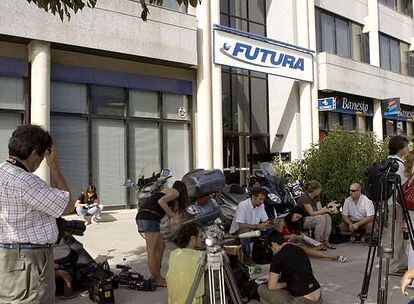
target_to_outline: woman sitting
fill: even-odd
[[[94,219],[94,221],[100,219],[100,215],[102,211],[102,207],[99,200],[96,190],[96,187],[93,185],[89,185],[85,191],[81,193],[77,200],[75,204],[77,214],[84,219],[87,225],[91,224],[91,220]]]
[[[284,218],[279,218],[275,225],[276,230],[282,233],[286,241],[302,248],[306,253],[310,257],[325,259],[328,259],[332,261],[345,262],[347,257],[343,256],[338,256],[326,254],[314,248],[309,245],[304,243],[300,235],[303,225],[303,221],[305,212],[300,206],[295,206]]]
[[[171,218],[171,222],[174,224],[179,224],[181,220],[180,217],[180,213],[183,213],[189,204],[189,199],[186,185],[180,181],[175,181],[172,188],[168,188],[156,193],[149,197],[139,210],[136,219],[139,234],[143,232],[146,244],[148,269],[159,287],[166,287],[166,280],[161,274],[161,268],[165,244],[162,236],[160,232],[160,223],[163,217],[166,215]],[[172,211],[173,203],[178,200],[179,210],[178,214]]]
[[[190,224],[181,226],[173,240],[174,244],[179,247],[170,253],[169,268],[166,278],[168,289],[168,303],[173,304],[178,304],[185,303],[196,274],[202,254],[202,250],[204,247],[204,237],[202,231],[201,226],[197,224]],[[199,284],[194,297],[193,304],[201,304],[204,293],[204,275]]]
[[[321,193],[321,184],[317,181],[311,181],[307,187],[307,191],[302,194],[298,201],[298,205],[303,208],[306,212],[306,216],[304,220],[304,229],[315,229],[315,240],[324,243],[325,247],[330,249],[334,249],[336,248],[329,243],[329,237],[331,233],[332,226],[330,214],[333,214],[333,208],[322,207],[318,197]]]

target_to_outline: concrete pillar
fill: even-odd
[[[414,126],[413,122],[407,122],[407,137],[410,139],[414,137]],[[410,141],[412,141],[411,139]]]
[[[195,118],[195,138],[194,140],[196,152],[196,168],[212,169],[213,165],[213,158],[212,153],[213,149],[212,132],[212,123],[211,118],[212,110],[212,106],[211,102],[212,98],[212,90],[211,47],[211,34],[210,11],[210,0],[203,0],[197,7],[197,46],[198,58],[197,81],[197,100]]]
[[[364,32],[369,32],[369,36],[370,58],[370,64],[379,67],[380,65],[380,56],[379,33],[379,13],[378,0],[368,0],[368,15],[366,19],[366,24],[364,28]]]
[[[366,131],[366,118],[364,116],[356,115],[356,128],[361,131],[364,132]]]
[[[50,60],[50,43],[41,41],[33,41],[28,44],[28,58],[31,65],[31,73],[30,77],[31,81],[31,123],[39,125],[50,131]],[[35,173],[40,177],[49,183],[50,177],[49,168],[45,159],[39,168]]]
[[[374,100],[373,103],[374,108],[373,127],[373,132],[376,134],[377,138],[377,139],[382,140],[384,136],[383,133],[383,122],[381,106],[381,101],[377,100]]]
[[[212,117],[213,157],[213,167],[219,169],[223,169],[223,128],[222,105],[222,75],[221,66],[211,63],[212,73],[211,71],[212,85]],[[211,17],[211,24],[210,28],[212,32],[212,24],[220,24],[220,1],[212,1],[210,11]],[[212,61],[212,56],[210,56],[210,60]],[[213,38],[211,35],[211,39]]]
[[[299,82],[300,106],[300,119],[301,141],[301,149],[302,153],[309,148],[314,141],[314,121],[316,121],[315,127],[318,128],[318,121],[317,108],[314,110],[312,98],[314,94],[313,90],[318,88],[314,84],[305,82]],[[310,46],[310,35],[309,31],[310,27],[308,0],[299,0],[296,4],[297,34],[297,44],[302,47],[309,48]],[[313,21],[314,23],[314,16]]]

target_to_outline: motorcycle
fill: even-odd
[[[271,163],[264,162],[260,164],[260,169],[255,171],[252,177],[250,177],[249,182],[250,187],[261,187],[267,190],[267,194],[264,201],[265,209],[269,219],[274,219],[280,215],[288,213],[291,208],[296,205],[296,200],[301,194],[301,188],[299,182],[288,183],[288,174],[282,179],[275,174]],[[300,189],[300,195],[299,192],[299,187]]]

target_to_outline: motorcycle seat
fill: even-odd
[[[244,192],[242,187],[236,184],[232,184],[230,185],[225,185],[222,191],[223,195],[225,196],[233,202],[237,204],[244,200],[248,199],[249,196]]]

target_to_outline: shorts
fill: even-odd
[[[138,231],[139,233],[152,232],[160,232],[160,222],[155,220],[137,219],[136,218],[136,222],[138,227]]]

